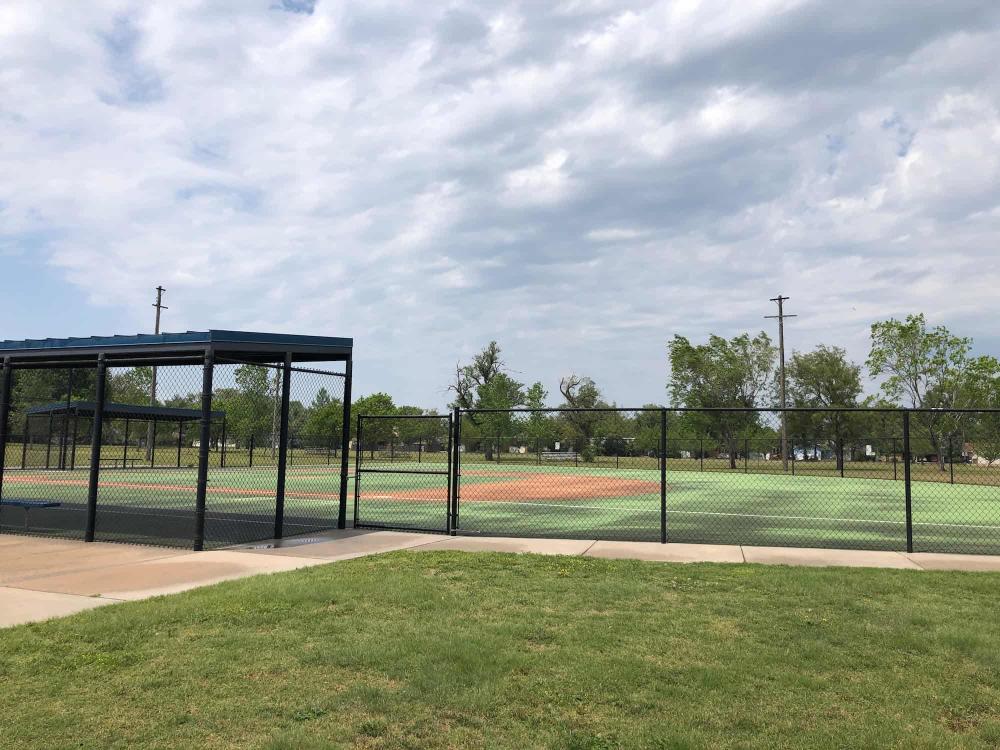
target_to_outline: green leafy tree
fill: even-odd
[[[973,361],[968,369],[968,399],[971,404],[986,409],[1000,409],[1000,362],[994,356],[982,356]],[[968,432],[974,454],[987,462],[988,468],[1000,462],[1000,414],[983,412],[971,416],[971,422]]]
[[[501,358],[501,350],[496,341],[491,341],[484,350],[475,356],[469,365],[456,365],[455,381],[448,388],[456,394],[451,406],[464,409],[496,409],[505,410],[525,405],[527,396],[524,386],[509,375]],[[473,413],[466,416],[481,438],[485,457],[490,460],[500,438],[514,437],[518,431],[517,422],[510,413],[498,412],[494,413]],[[471,437],[472,431],[465,432],[463,424],[463,439]]]
[[[379,392],[359,398],[353,404],[352,413],[356,415],[389,416],[395,414],[395,406],[391,396],[383,392]],[[388,444],[393,437],[393,430],[394,426],[390,420],[379,419],[364,421],[363,433],[360,438],[364,447],[368,447],[373,451],[379,446]],[[356,431],[356,424],[351,427]]]
[[[856,407],[862,392],[861,367],[848,360],[846,353],[842,348],[820,345],[813,352],[793,354],[787,367],[788,388],[791,404],[796,407],[828,408],[833,407]],[[845,446],[851,441],[860,437],[864,427],[863,421],[848,413],[828,412],[792,413],[788,419],[791,435],[826,439],[834,450],[838,469],[843,469]]]
[[[871,347],[867,365],[872,378],[885,377],[880,388],[887,399],[913,408],[942,410],[915,414],[913,419],[921,429],[937,457],[940,470],[945,471],[944,449],[948,436],[956,434],[961,428],[962,416],[946,411],[968,405],[968,397],[974,394],[969,387],[968,371],[972,362],[970,355],[971,339],[952,335],[945,326],[928,327],[924,315],[910,315],[903,321],[892,319],[874,323],[871,328]]]
[[[568,410],[560,412],[560,416],[569,428],[567,432],[573,442],[575,449],[579,451],[584,460],[589,462],[594,460],[594,437],[598,425],[604,415],[600,412],[586,410],[608,406],[603,400],[599,389],[592,379],[588,377],[572,374],[561,379],[559,388],[564,400],[563,407]]]
[[[277,435],[272,433],[275,396],[268,368],[252,365],[242,365],[234,371],[235,387],[216,390],[213,394],[213,410],[225,411],[227,424],[227,437],[235,441],[238,446],[247,446],[252,438],[263,443],[269,441],[272,447],[276,445]],[[198,408],[201,400],[196,393],[183,398],[184,404],[190,404],[189,408]]]
[[[543,411],[548,394],[540,382],[536,382],[529,387],[525,393],[524,406],[534,411],[529,412],[523,426],[523,431],[532,448],[538,449],[552,439],[555,433],[549,413]]]
[[[691,408],[758,407],[773,396],[776,350],[767,334],[763,332],[752,338],[746,333],[729,340],[712,334],[707,344],[693,345],[687,338],[676,335],[669,345],[669,357],[671,368],[670,394],[675,405]],[[739,435],[749,435],[760,425],[754,413],[721,411],[700,413],[697,420],[703,431],[726,446],[731,468],[735,468]]]
[[[107,401],[135,405],[149,405],[152,386],[152,367],[136,367],[122,370],[115,368],[109,368],[107,378],[106,395]]]
[[[327,446],[336,444],[342,432],[343,426],[343,403],[338,399],[333,399],[324,387],[319,389],[308,411],[304,431],[304,435],[311,445],[318,446]]]

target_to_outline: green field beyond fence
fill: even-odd
[[[883,462],[846,462],[841,476],[834,462],[794,462],[793,472],[782,473],[780,461],[747,461],[730,470],[727,460],[668,459],[666,470],[667,539],[673,542],[832,547],[901,550],[906,548],[905,497],[902,465]],[[660,475],[655,457],[599,457],[594,462],[542,461],[532,456],[495,456],[491,461],[472,453],[462,456],[457,532],[464,534],[571,537],[660,541]],[[959,463],[940,471],[936,464],[913,464],[911,490],[914,550],[1000,553],[1000,489],[991,482],[1000,470]],[[353,520],[354,502],[349,502],[348,523],[395,528],[417,528],[443,532],[447,526],[448,498],[447,455],[442,452],[407,455],[376,451],[361,457],[363,471],[357,489],[357,518]],[[102,467],[97,517],[123,511],[193,513],[197,478],[195,468]],[[209,514],[238,514],[249,509],[265,518],[275,509],[276,468],[260,450],[260,461],[250,468],[243,453],[233,451],[224,470],[215,451],[210,465],[206,507]],[[339,496],[339,459],[322,451],[292,451],[285,496],[285,516],[335,520]],[[88,471],[12,470],[4,473],[4,497],[60,502],[64,509],[81,507],[87,499]],[[7,530],[21,530],[22,516],[17,508],[2,508],[0,519]],[[354,456],[350,467],[353,494]],[[45,533],[44,524],[29,530]]]

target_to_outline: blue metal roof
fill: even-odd
[[[289,353],[293,362],[345,361],[352,358],[353,338],[224,330],[208,330],[171,333],[12,340],[0,341],[0,360],[9,359],[16,366],[43,367],[71,367],[77,364],[95,363],[102,354],[110,365],[125,366],[144,364],[195,362],[209,349],[221,358],[250,360],[261,363],[282,361]]]
[[[0,341],[0,352],[13,351],[80,349],[90,349],[110,347],[170,345],[179,344],[201,344],[207,346],[214,344],[264,344],[291,347],[329,347],[339,349],[352,349],[354,339],[335,337],[224,330],[207,330],[169,333],[33,339]]]

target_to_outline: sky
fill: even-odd
[[[393,3],[317,0],[5,1],[0,4],[0,339],[152,331],[154,286],[166,286],[164,330],[228,328],[354,337],[356,394],[387,390],[399,402],[442,408],[455,367],[495,338],[517,379],[543,382],[555,406],[561,375],[588,375],[619,406],[667,401],[667,342],[677,333],[697,341],[764,329],[775,335],[773,296],[787,294],[789,351],[836,344],[863,362],[872,321],[919,312],[976,342],[976,350],[1000,355],[1000,65],[1000,4],[992,0],[735,0]]]

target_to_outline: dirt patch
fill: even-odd
[[[530,474],[518,473],[513,481],[488,482],[463,484],[460,488],[460,498],[464,501],[505,502],[526,502],[542,500],[579,500],[630,496],[659,493],[660,483],[643,480],[593,476],[572,476],[559,474],[539,473]],[[405,499],[441,499],[441,489],[429,488],[405,492]]]

